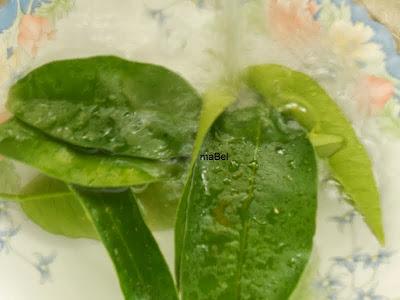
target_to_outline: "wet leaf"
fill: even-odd
[[[123,191],[119,190],[100,191],[70,187],[78,198],[90,218],[109,253],[112,259],[119,277],[121,287],[126,299],[173,300],[178,299],[171,274],[155,240],[143,220],[135,199],[129,189]]]
[[[105,150],[116,154],[153,159],[165,159],[184,156],[190,156],[198,122],[201,106],[201,100],[194,89],[180,76],[160,66],[134,62],[111,56],[103,56],[52,62],[36,69],[20,80],[10,89],[7,107],[17,118],[56,138],[81,147]]]
[[[204,141],[201,152],[229,153],[229,161],[215,160],[211,161],[197,160],[194,166],[192,176],[187,184],[185,220],[179,271],[181,293],[184,300],[239,299],[287,299],[295,288],[310,256],[315,228],[317,197],[317,173],[314,151],[303,130],[293,128],[275,111],[269,108],[260,100],[244,98],[226,111],[215,123]]]
[[[118,187],[142,184],[153,182],[172,177],[179,171],[181,165],[170,162],[161,162],[128,157],[112,156],[106,154],[85,152],[80,149],[56,141],[40,132],[25,125],[18,120],[12,119],[5,123],[0,125],[0,154],[19,161],[38,169],[47,175],[69,183],[73,183],[85,186],[98,187]]]
[[[267,102],[282,110],[286,107],[299,109],[290,109],[289,113],[306,127],[313,134],[331,135],[344,139],[344,146],[331,155],[328,160],[334,178],[343,186],[344,190],[350,197],[355,207],[364,217],[365,221],[380,242],[384,243],[384,235],[379,193],[373,173],[371,161],[364,147],[357,137],[356,133],[342,111],[323,89],[313,79],[302,73],[294,71],[278,65],[262,65],[249,68],[247,76],[249,85],[262,94]]]
[[[235,91],[228,89],[219,88],[208,91],[203,97],[203,103],[198,132],[196,138],[192,155],[192,159],[188,175],[184,177],[188,181],[190,181],[193,174],[192,170],[202,146],[203,141],[213,123],[226,108],[235,101]],[[179,287],[179,278],[180,260],[183,243],[183,239],[185,232],[186,215],[189,187],[186,183],[178,207],[175,228],[175,271],[178,285]]]

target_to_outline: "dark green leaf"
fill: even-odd
[[[176,300],[178,299],[171,274],[165,261],[151,233],[144,223],[135,199],[129,189],[122,191],[115,190],[105,191],[101,191],[82,189],[71,187],[72,190],[79,199],[96,228],[115,265],[119,278],[121,287],[127,300],[140,300],[144,299],[149,300]]]
[[[343,186],[344,190],[351,198],[351,202],[364,217],[367,224],[380,242],[384,243],[384,235],[379,192],[373,173],[371,161],[366,150],[358,138],[352,126],[340,108],[319,85],[316,81],[304,74],[278,65],[261,65],[248,68],[248,81],[249,85],[263,95],[268,102],[281,110],[286,111],[310,130],[310,138],[316,143],[316,150],[323,155],[330,154],[328,160],[333,176]],[[330,145],[321,145],[321,139],[324,135]]]
[[[153,159],[164,159],[183,156],[190,156],[200,113],[201,100],[195,91],[186,81],[176,74],[160,66],[131,62],[117,57],[105,56],[52,62],[33,71],[15,84],[9,92],[8,109],[20,119],[52,136],[72,144],[87,148],[101,149],[118,154]]]
[[[180,264],[180,283],[183,300],[244,299],[260,299],[277,300],[288,299],[297,284],[310,256],[315,227],[317,196],[317,171],[313,148],[302,130],[292,128],[291,123],[287,123],[273,110],[253,99],[246,99],[238,104],[237,109],[231,108],[221,116],[213,126],[203,144],[202,153],[229,153],[229,161],[215,160],[211,161],[197,160],[185,195],[187,205]]]
[[[60,143],[36,130],[25,125],[17,120],[14,119],[0,125],[0,153],[11,158],[22,162],[38,169],[48,176],[56,178],[66,182],[73,183],[85,186],[98,187],[116,187],[136,185],[157,181],[174,176],[181,166],[177,164],[126,157],[112,156],[99,153],[90,153],[81,151],[80,149],[71,147],[66,144]]]
[[[194,146],[191,163],[187,180],[190,181],[192,176],[192,170],[202,146],[203,141],[213,123],[218,117],[228,106],[234,102],[235,98],[235,92],[233,91],[219,88],[211,90],[204,95],[203,100],[203,105],[199,123],[199,127]],[[188,194],[189,185],[187,183],[184,188],[182,196],[178,206],[175,228],[175,272],[177,276],[177,281],[179,286],[180,259],[183,243],[183,238],[185,233],[185,229]]]

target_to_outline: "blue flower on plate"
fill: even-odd
[[[150,17],[156,21],[157,21],[158,24],[161,25],[165,22],[166,16],[164,12],[164,9],[148,9],[148,13]]]
[[[4,5],[0,7],[0,33],[9,28],[13,25],[16,19],[18,14],[17,9],[18,11],[18,1],[16,0],[8,0]]]
[[[345,268],[348,272],[353,273],[355,272],[356,268],[355,261],[350,257],[351,258],[345,257],[335,257],[331,260],[333,260],[335,265],[338,266]]]
[[[361,263],[365,269],[370,268],[374,269],[374,270],[378,269],[381,265],[389,263],[389,259],[393,256],[393,252],[383,249],[381,249],[376,255],[360,254],[355,254],[353,260],[358,263]]]
[[[6,201],[1,201],[0,199],[0,220],[4,218],[7,219],[9,218],[9,213],[8,211],[9,207],[9,203]]]
[[[18,10],[24,14],[29,14],[33,12],[45,3],[49,3],[53,0],[7,0],[3,6],[0,6],[0,35],[4,31],[10,28],[16,21],[19,12]]]
[[[375,288],[371,288],[367,290],[359,289],[357,291],[354,300],[388,300],[388,298],[380,295],[377,295],[375,291]]]
[[[17,227],[12,226],[12,227],[9,228],[5,230],[1,230],[0,233],[0,252],[4,251],[7,253],[9,252],[11,248],[10,244],[11,238],[15,236],[19,232],[20,228],[19,226]]]
[[[316,282],[316,286],[318,289],[331,292],[330,293],[330,294],[334,294],[332,292],[339,290],[344,286],[345,286],[339,279],[335,277],[330,274],[328,274]]]
[[[357,215],[356,211],[353,209],[350,210],[342,215],[338,216],[335,216],[330,218],[333,222],[337,223],[340,229],[342,230],[345,225],[348,225],[353,224],[354,220]]]
[[[40,280],[42,284],[50,280],[51,278],[50,266],[54,261],[56,257],[57,256],[55,252],[54,252],[49,255],[45,256],[39,253],[35,253],[35,255],[37,259],[36,263],[34,265],[36,269],[40,274],[41,279]]]

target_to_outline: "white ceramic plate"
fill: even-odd
[[[388,30],[371,19],[364,8],[349,1],[333,0],[319,1],[293,0],[289,6],[282,1],[254,1],[243,1],[240,12],[233,12],[232,31],[240,30],[240,46],[237,67],[258,62],[276,62],[288,65],[312,75],[330,92],[357,126],[366,129],[357,131],[365,140],[374,162],[380,188],[385,191],[382,197],[388,248],[382,249],[376,242],[358,215],[347,204],[337,201],[338,197],[333,188],[321,193],[315,251],[314,271],[306,284],[309,289],[308,299],[379,300],[400,298],[400,287],[398,280],[400,261],[396,251],[400,245],[400,202],[396,200],[400,192],[396,178],[400,177],[400,164],[395,158],[400,151],[400,142],[398,138],[376,130],[377,117],[369,117],[361,127],[355,103],[345,102],[367,89],[372,108],[393,117],[388,127],[395,128],[398,108],[397,98],[400,75],[400,62],[393,39]],[[8,85],[26,71],[44,63],[57,59],[103,54],[115,54],[134,60],[162,64],[180,73],[201,91],[218,79],[222,69],[219,54],[224,52],[216,14],[215,1],[111,0],[6,0],[0,7],[0,105],[4,104]],[[73,240],[47,233],[27,219],[14,204],[0,202],[0,300],[65,300],[113,300],[122,299],[115,272],[105,250],[98,242],[87,240]],[[172,267],[172,231],[154,233]],[[277,4],[269,15],[265,13],[267,3]],[[24,183],[30,176],[24,168],[20,168]],[[375,102],[386,103],[385,109],[372,106]],[[294,16],[298,17],[299,23],[293,23]]]

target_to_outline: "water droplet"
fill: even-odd
[[[257,216],[253,216],[252,219],[253,221],[260,225],[267,225],[268,223],[268,222],[261,220],[259,220]]]
[[[251,168],[254,169],[258,168],[258,162],[254,160],[252,161],[247,165]]]
[[[266,218],[266,220],[269,224],[273,225],[277,224],[276,223],[279,219],[282,212],[279,208],[275,207],[273,207],[269,212],[265,214]]]
[[[221,142],[226,143],[231,141],[234,140],[234,137],[228,134],[219,132],[216,132],[215,136],[217,140],[219,140]]]
[[[341,189],[342,185],[337,180],[333,178],[327,178],[325,181],[325,185],[326,183],[327,187],[334,187],[340,189]]]
[[[239,193],[239,192],[236,188],[232,188],[231,191],[232,195],[235,195]]]
[[[281,242],[276,246],[275,251],[277,254],[281,254],[287,245],[286,244],[286,243]]]
[[[230,162],[229,169],[232,173],[233,172],[238,170],[239,168],[239,163],[237,161],[233,160]]]
[[[228,178],[224,178],[223,181],[224,184],[230,184],[231,182],[232,181]]]
[[[131,188],[134,193],[138,194],[143,192],[148,188],[149,184],[143,184],[145,185],[132,186]]]
[[[293,177],[290,175],[285,175],[284,178],[289,181],[293,181]]]
[[[288,163],[289,168],[294,169],[296,168],[296,165],[294,160],[289,160]]]
[[[234,179],[238,179],[242,176],[242,172],[240,171],[238,171],[234,173],[233,172],[232,177]]]
[[[115,94],[111,94],[108,96],[109,100],[113,101],[117,99],[117,96]]]
[[[207,170],[205,169],[203,169],[201,173],[201,178],[203,183],[204,191],[205,189],[205,194],[209,196],[210,194],[208,182],[207,175]]]
[[[280,155],[284,155],[286,152],[287,151],[283,148],[284,147],[278,146],[275,148],[275,152]]]
[[[220,173],[222,170],[220,166],[216,166],[214,170],[215,170],[216,173]]]
[[[297,258],[293,257],[288,261],[287,265],[291,268],[294,268],[296,265],[297,260],[295,259]]]
[[[103,133],[104,136],[106,136],[110,134],[112,130],[112,127],[109,127],[105,129]]]
[[[294,111],[304,113],[308,112],[307,111],[307,109],[303,106],[299,105],[298,103],[292,102],[279,107],[278,110],[281,112]]]

